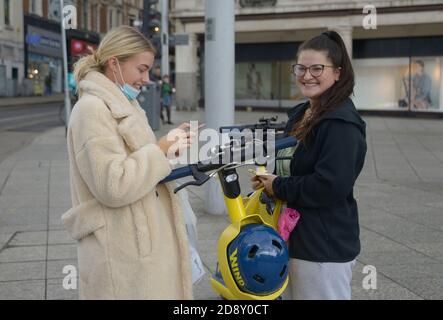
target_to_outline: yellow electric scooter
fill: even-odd
[[[188,185],[201,185],[217,174],[223,190],[225,203],[231,223],[222,233],[218,241],[217,252],[218,263],[217,268],[211,279],[211,284],[214,290],[227,300],[271,300],[278,299],[286,288],[288,281],[288,266],[289,256],[286,244],[277,232],[277,225],[282,203],[267,196],[262,190],[258,190],[246,197],[242,197],[236,169],[241,166],[250,165],[256,165],[255,174],[266,174],[266,163],[257,163],[256,157],[246,157],[247,142],[241,141],[232,142],[227,146],[219,147],[216,153],[218,157],[231,153],[230,160],[234,151],[243,152],[240,161],[215,164],[211,163],[207,164],[199,163],[174,170],[164,181],[169,181],[191,175],[196,179],[183,184],[175,189],[175,193]],[[275,140],[275,151],[296,145],[296,140],[292,137]],[[276,126],[281,129],[282,125],[278,126],[262,119],[260,123],[254,127],[268,129]],[[222,129],[231,128],[251,128],[251,124],[246,126],[224,127]],[[268,162],[270,154],[276,154],[266,151]],[[213,171],[208,175],[204,172]],[[261,146],[266,147],[262,141]]]

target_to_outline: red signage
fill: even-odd
[[[92,54],[95,49],[96,51],[97,46],[96,44],[92,44],[88,42],[81,40],[75,39],[71,39],[70,49],[70,53],[72,57],[77,56],[82,56]]]

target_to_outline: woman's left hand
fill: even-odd
[[[272,186],[274,179],[278,176],[271,174],[267,174],[265,175],[258,175],[257,178],[261,181],[263,185],[267,195],[271,196],[275,195],[274,194]]]

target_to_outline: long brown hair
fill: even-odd
[[[338,33],[334,31],[329,31],[321,34],[306,41],[299,47],[296,58],[297,62],[301,52],[304,50],[312,50],[325,52],[327,57],[332,63],[333,67],[340,68],[340,76],[338,81],[336,82],[321,95],[314,105],[307,109],[310,114],[306,114],[295,122],[290,134],[294,136],[300,141],[305,143],[313,128],[322,118],[325,114],[339,107],[339,105],[353,94],[354,84],[354,73],[350,58],[347,52],[346,47],[342,39]]]

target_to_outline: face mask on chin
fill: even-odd
[[[115,72],[114,73],[115,80],[115,84],[119,87],[122,92],[127,98],[127,99],[131,101],[136,99],[140,93],[141,91],[127,84],[123,77],[119,62],[117,60],[118,66],[118,68],[122,79],[124,83],[123,85],[120,85],[117,80],[117,78]]]

